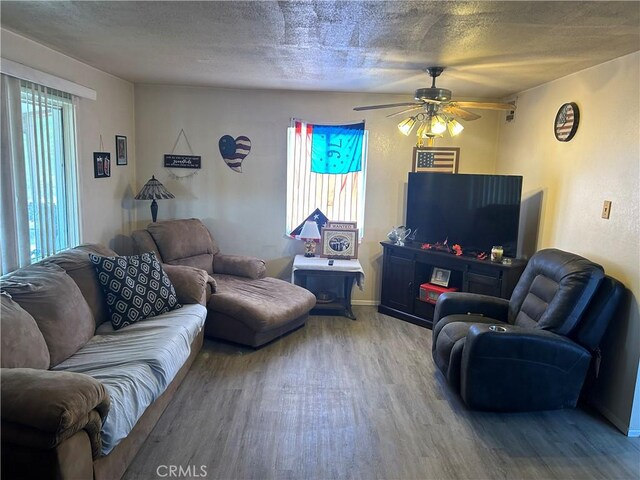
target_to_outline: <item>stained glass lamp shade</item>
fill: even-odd
[[[158,206],[156,200],[165,199],[171,199],[176,197],[171,193],[153,176],[146,183],[135,197],[136,200],[152,200],[151,207],[152,220],[155,223],[157,219]]]

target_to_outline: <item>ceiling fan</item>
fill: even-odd
[[[465,109],[485,109],[514,111],[516,107],[514,102],[503,103],[499,102],[453,101],[451,90],[436,87],[436,78],[444,71],[445,67],[433,66],[425,70],[432,79],[432,87],[416,89],[414,96],[414,102],[407,102],[355,107],[354,111],[362,111],[388,108],[409,107],[386,116],[393,117],[405,114],[411,115],[397,126],[403,134],[409,135],[415,125],[419,125],[417,134],[419,138],[427,138],[432,141],[434,136],[440,136],[448,129],[451,136],[459,134],[464,128],[455,118],[467,121],[476,120],[482,116]]]

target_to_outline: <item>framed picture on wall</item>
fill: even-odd
[[[127,136],[115,135],[116,151],[116,161],[117,165],[127,165],[128,161],[127,152]]]
[[[413,172],[428,172],[457,173],[460,154],[460,147],[414,147],[413,152]]]
[[[111,165],[110,156],[110,152],[93,152],[94,168],[94,178],[105,178],[110,177],[111,172],[110,169]]]

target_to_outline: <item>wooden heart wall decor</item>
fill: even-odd
[[[242,163],[246,156],[250,153],[251,147],[251,142],[249,138],[245,136],[239,136],[235,139],[229,135],[223,135],[219,141],[219,149],[223,159],[229,168],[238,173],[242,173]]]

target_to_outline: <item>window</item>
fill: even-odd
[[[311,162],[312,125],[296,121],[295,126],[288,128],[287,155],[287,187],[286,232],[288,234],[304,221],[316,208],[320,209],[330,221],[356,221],[359,229],[360,238],[363,234],[368,133],[365,129],[362,144],[362,152],[361,167],[359,171],[335,174],[331,173],[312,173]]]
[[[79,224],[74,103],[71,95],[39,85],[3,76],[3,120],[8,120],[9,127],[2,130],[3,142],[9,138],[10,152],[2,161],[3,172],[2,189],[2,258],[1,273],[6,273],[79,244]],[[13,211],[7,211],[11,206]]]

